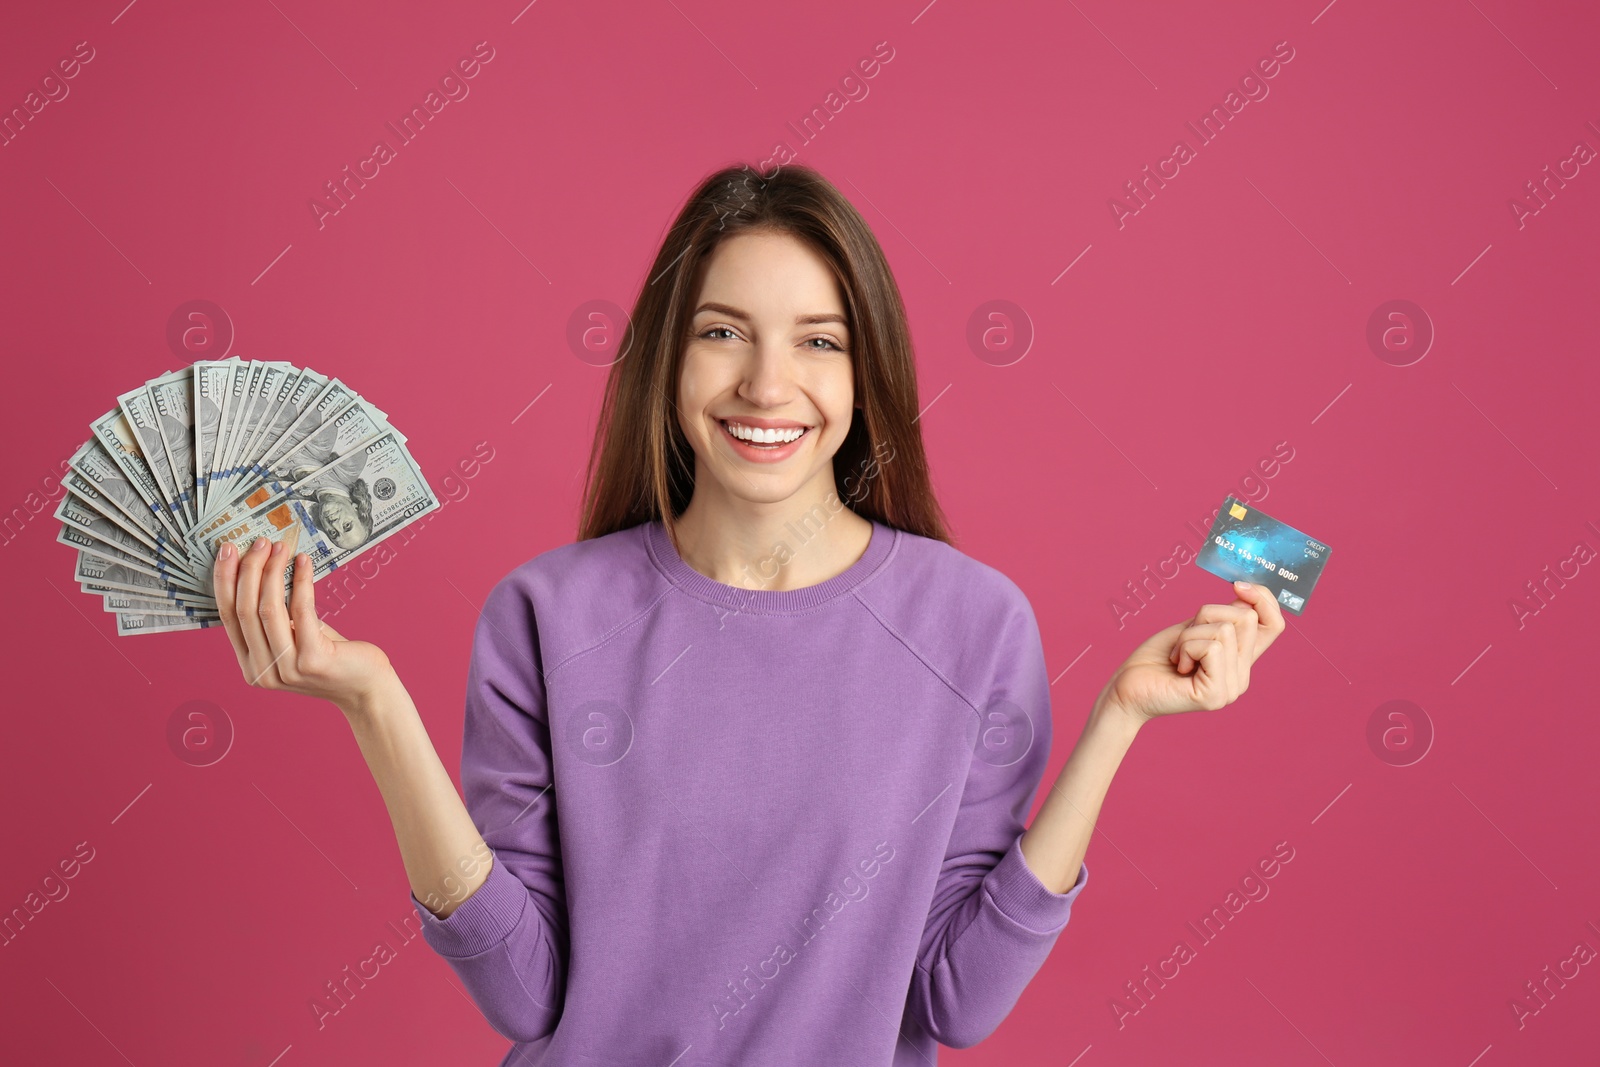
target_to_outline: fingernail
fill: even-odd
[[[266,548],[269,539],[262,535],[257,538],[252,545],[252,551],[261,550]]]
[[[226,560],[231,560],[234,555],[234,545],[230,542],[226,542],[219,548],[219,558]]]
[[[281,556],[284,546],[282,541],[277,541],[272,543],[271,554],[273,557]]]
[[[1233,584],[1238,590],[1246,590],[1250,588],[1251,583],[1241,580],[1236,580]]]

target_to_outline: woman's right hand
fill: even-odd
[[[249,549],[239,552],[231,542],[221,546],[214,564],[213,583],[218,609],[247,683],[269,689],[281,689],[332,701],[349,715],[395,673],[385,653],[371,642],[347,640],[316,616],[312,568],[306,553],[297,554],[288,607],[279,594],[287,561],[283,544],[259,536]]]

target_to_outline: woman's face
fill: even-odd
[[[696,496],[708,490],[754,502],[775,503],[801,494],[806,507],[836,491],[831,461],[847,435],[854,410],[854,386],[849,334],[841,292],[825,261],[795,237],[767,233],[743,233],[721,242],[700,269],[677,396],[679,422],[695,453]],[[752,447],[736,440],[729,426],[769,427],[773,424],[806,428],[796,442],[783,444],[793,430]]]

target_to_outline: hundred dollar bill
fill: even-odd
[[[212,468],[211,463],[220,432],[226,394],[235,360],[199,361],[194,364],[194,414],[193,419],[197,498],[197,512],[202,515],[206,512],[207,489]]]
[[[347,410],[351,401],[358,400],[376,423],[390,429],[387,413],[357,394],[337,378],[323,380],[323,387],[308,403],[299,416],[270,447],[259,450],[259,465],[269,466],[308,437],[314,435],[329,419]],[[405,435],[396,430],[399,440],[404,443]]]
[[[162,523],[130,480],[126,471],[97,439],[91,439],[79,448],[68,461],[70,473],[62,482],[91,502],[110,505],[102,509],[113,521],[124,520],[121,524],[157,548],[187,559],[188,543],[177,537]]]
[[[154,518],[173,540],[182,541],[184,528],[163,498],[152,471],[144,456],[140,444],[119,407],[112,410],[93,422],[90,426],[95,440],[123,473],[127,482],[137,493]]]
[[[154,553],[139,541],[101,517],[88,512],[71,493],[65,495],[53,515],[62,522],[56,536],[56,541],[123,565],[132,570],[165,580],[165,575]]]
[[[252,361],[252,370],[238,404],[222,464],[217,476],[221,484],[212,495],[211,500],[230,499],[243,462],[249,458],[254,442],[268,418],[273,401],[286,375],[296,370],[292,365],[278,361]]]
[[[116,615],[118,636],[210,628],[222,625],[220,619],[206,619],[176,615],[162,615],[120,612]]]
[[[296,527],[300,535],[299,551],[306,552],[313,566],[313,581],[321,578],[441,505],[412,457],[391,428],[304,476],[247,512],[243,501],[237,513],[219,516],[212,527],[193,532],[199,557],[212,560],[223,541],[235,541],[242,552],[260,535],[276,541]],[[285,586],[289,589],[291,568],[285,567]]]
[[[318,530],[332,541],[335,552],[329,563],[329,571],[345,564],[441,506],[398,431],[388,428],[375,438],[353,449],[351,453],[297,479],[286,491],[287,497],[305,500],[316,516]]]
[[[322,399],[302,414],[269,455],[235,467],[225,501],[219,492],[207,514],[195,526],[209,530],[219,515],[237,514],[242,500],[252,509],[283,489],[288,482],[348,452],[357,442],[385,430],[394,432],[398,441],[404,445],[405,436],[389,425],[383,412],[334,379],[320,394]]]
[[[129,517],[79,472],[69,467],[61,479],[61,487],[71,496],[77,498],[80,504],[89,508],[130,534],[153,554],[159,553],[156,541],[136,521]]]
[[[236,487],[236,493],[254,506],[282,493],[292,484],[356,450],[387,430],[401,436],[372,410],[371,406],[359,397],[352,397],[313,434],[302,441],[269,465],[251,464]]]
[[[84,592],[102,594],[110,592],[135,593],[147,599],[160,600],[217,610],[215,596],[184,590],[170,586],[158,579],[129,569],[121,565],[85,552],[79,549],[74,577]]]
[[[147,384],[118,396],[118,403],[125,420],[139,444],[140,455],[150,470],[156,485],[169,513],[181,527],[191,525],[192,521],[182,504],[159,422],[159,416],[151,392],[151,384]]]
[[[211,478],[211,496],[226,494],[227,473],[232,455],[237,448],[245,415],[251,406],[253,391],[263,366],[262,361],[244,360],[236,369],[227,399],[228,407],[224,417],[224,427],[215,466]]]
[[[232,496],[232,486],[237,480],[245,462],[250,458],[252,445],[267,420],[272,401],[284,376],[294,369],[289,363],[265,360],[251,380],[247,402],[242,410],[240,422],[235,426],[235,435],[223,474],[226,483],[223,494]]]
[[[219,420],[217,435],[207,462],[207,500],[214,500],[218,493],[220,473],[223,468],[232,427],[242,404],[253,362],[231,356],[227,361],[230,365],[222,394],[222,409]]]
[[[286,363],[269,363],[261,377],[259,403],[251,417],[253,424],[241,445],[235,463],[238,467],[244,467],[259,454],[260,449],[270,440],[267,436],[279,408],[286,401],[301,373],[300,369]]]
[[[170,560],[151,550],[132,535],[99,514],[83,506],[77,497],[67,492],[53,515],[63,523],[57,535],[57,541],[156,577],[164,581],[199,591],[201,587],[196,578],[185,570],[173,566]]]
[[[355,399],[355,394],[334,379],[325,382],[312,399],[307,401],[307,406],[285,431],[286,436],[311,433],[332,413],[336,413]],[[249,493],[238,491],[237,482],[244,468],[230,467],[219,473],[216,487],[210,496],[207,509],[195,525],[204,526],[221,511],[236,504],[238,497]]]
[[[288,411],[276,420],[270,438],[256,451],[259,458],[266,459],[309,432],[320,420],[319,412],[326,410],[325,402],[329,394],[349,390],[336,378],[330,378],[308,368],[303,371],[289,400]]]
[[[177,495],[177,502],[188,516],[191,524],[198,518],[195,482],[192,416],[193,408],[193,372],[191,367],[185,367],[148,383],[147,390],[157,415],[159,428]]]
[[[309,368],[299,371],[280,393],[280,401],[271,414],[248,458],[249,463],[253,463],[274,450],[291,427],[299,423],[316,399],[325,392],[331,380]]]
[[[226,494],[230,461],[241,440],[243,422],[253,402],[253,397],[263,366],[261,360],[244,360],[236,370],[230,389],[224,426],[211,482],[211,498]]]
[[[57,508],[56,517],[62,521],[55,540],[59,542],[160,579],[183,590],[205,594],[205,586],[196,575],[174,564],[170,556],[154,551],[125,530],[84,506],[81,498],[69,493]]]
[[[161,601],[142,597],[136,594],[115,592],[102,593],[103,610],[107,612],[128,612],[156,614],[180,614],[192,617],[211,618],[221,618],[218,612],[196,607],[179,605],[176,601]]]

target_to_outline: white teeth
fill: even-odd
[[[805,428],[773,429],[759,429],[747,427],[736,423],[724,423],[731,435],[748,442],[768,444],[792,442],[805,432]]]

